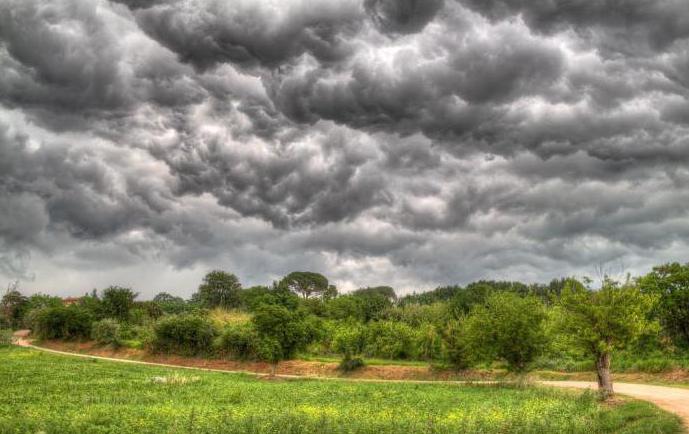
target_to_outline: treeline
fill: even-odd
[[[619,283],[607,278],[598,289],[590,281],[564,277],[545,284],[497,281],[478,281],[465,286],[450,286],[398,298],[393,288],[387,286],[364,288],[341,295],[323,274],[296,271],[269,286],[242,287],[235,274],[214,270],[205,276],[198,289],[189,300],[162,292],[149,301],[137,301],[137,294],[129,288],[113,287],[86,295],[67,307],[61,298],[38,294],[27,297],[16,290],[9,290],[1,300],[0,327],[28,327],[41,339],[94,339],[105,345],[126,346],[185,355],[263,360],[274,363],[301,355],[340,356],[343,369],[353,369],[364,364],[364,358],[411,359],[463,369],[497,364],[518,373],[533,368],[596,368],[602,389],[611,391],[610,368],[614,354],[627,361],[629,353],[665,361],[683,357],[689,347],[689,266],[675,263],[656,267],[646,275]]]

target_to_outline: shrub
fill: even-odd
[[[671,359],[655,357],[654,358],[646,359],[639,360],[632,365],[629,371],[634,371],[652,373],[660,373],[670,371],[676,366]]]
[[[154,339],[154,330],[152,325],[145,325],[143,326],[127,324],[121,324],[121,337],[123,341],[123,345],[136,347],[136,348],[151,344]]]
[[[6,328],[10,328],[11,324],[9,319],[4,313],[0,312],[0,329]]]
[[[351,372],[362,368],[366,365],[362,358],[356,357],[352,358],[347,356],[339,363],[338,369],[343,372]]]
[[[118,347],[122,345],[121,325],[116,320],[112,319],[104,319],[94,323],[92,327],[91,337],[98,343],[104,345],[111,345],[115,347]]]
[[[361,325],[354,323],[345,323],[336,328],[332,336],[332,349],[336,352],[343,355],[343,359],[348,359],[353,356],[362,354],[365,343],[365,330]]]
[[[101,307],[104,317],[112,318],[116,318],[122,321],[128,321],[129,317],[130,311],[134,305],[134,299],[139,295],[130,289],[116,286],[112,286],[103,290],[101,301]]]
[[[154,335],[152,345],[154,351],[172,353],[177,353],[183,355],[196,355],[211,352],[212,344],[216,331],[209,319],[194,315],[173,315],[162,319],[154,326]]]
[[[312,341],[314,334],[310,329],[316,323],[307,317],[300,311],[291,311],[280,305],[265,305],[258,308],[251,321],[260,339],[257,345],[258,358],[272,363],[272,371],[274,375],[279,361],[293,357],[297,352],[306,348]]]
[[[454,368],[462,370],[471,366],[470,354],[467,348],[466,336],[462,324],[459,320],[451,320],[444,329],[442,335],[442,349],[444,357]]]
[[[33,319],[34,331],[39,338],[44,339],[78,339],[90,337],[93,317],[89,311],[78,306],[70,306],[68,307],[60,306],[41,309],[37,311]]]
[[[372,357],[377,357],[389,359],[402,359],[414,357],[414,345],[415,335],[413,329],[406,324],[386,321],[375,322],[370,324],[366,333],[366,343],[364,351],[365,355]]]
[[[438,359],[441,355],[442,341],[439,333],[434,325],[429,323],[425,323],[420,325],[417,329],[414,345],[416,349],[417,355],[421,359],[430,361]]]
[[[233,359],[246,360],[254,359],[258,357],[257,343],[259,338],[257,332],[251,324],[241,324],[237,325],[232,325],[225,328],[215,343],[215,348],[219,354]]]
[[[8,346],[11,345],[12,341],[12,331],[9,329],[0,329],[0,347]]]
[[[479,360],[490,363],[497,359],[506,362],[508,370],[522,373],[527,370],[530,364],[544,352],[548,342],[545,327],[546,313],[541,301],[533,297],[522,297],[517,294],[508,292],[499,292],[488,296],[484,305],[476,306],[471,310],[471,314],[464,320],[462,326],[466,339],[466,343],[471,353],[475,354]]]

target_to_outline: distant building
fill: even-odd
[[[81,297],[67,297],[62,299],[63,305],[67,306],[72,305],[78,303],[81,299]]]

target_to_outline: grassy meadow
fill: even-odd
[[[51,355],[27,349],[0,347],[0,433],[109,433],[126,432],[149,433],[327,433],[512,433],[566,432],[571,433],[669,433],[682,432],[677,418],[649,404],[635,401],[601,405],[592,394],[536,388],[515,388],[492,386],[471,386],[302,380],[294,381],[257,379],[249,376],[140,366]]]

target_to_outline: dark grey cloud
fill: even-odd
[[[364,6],[370,17],[383,32],[390,33],[400,33],[404,34],[417,32],[423,29],[435,16],[444,4],[444,0],[364,0]]]
[[[683,0],[660,0],[656,1],[636,0],[603,0],[599,1],[575,0],[560,1],[542,0],[460,0],[464,4],[492,19],[507,19],[520,15],[531,28],[548,33],[572,29],[602,44],[601,49],[612,49],[637,54],[641,51],[648,54],[655,50],[663,49],[680,39],[689,37],[689,13]]]
[[[589,273],[601,262],[625,263],[635,273],[664,260],[682,260],[689,252],[689,50],[689,10],[683,0],[640,1],[376,0],[200,1],[0,0],[0,278],[20,278],[37,290],[74,292],[114,283],[132,285],[147,295],[163,289],[187,295],[208,267],[235,270],[246,283],[265,283],[296,268],[322,271],[344,288],[391,283],[405,291],[482,278],[541,280],[572,273]]]
[[[288,2],[281,8],[270,4],[243,0],[231,3],[215,1],[175,2],[159,5],[136,12],[136,20],[146,33],[179,55],[180,59],[202,69],[211,67],[218,63],[229,62],[247,67],[253,67],[259,65],[277,67],[295,57],[308,53],[321,61],[328,62],[336,61],[352,52],[346,39],[355,33],[361,20],[361,10],[355,1]]]

